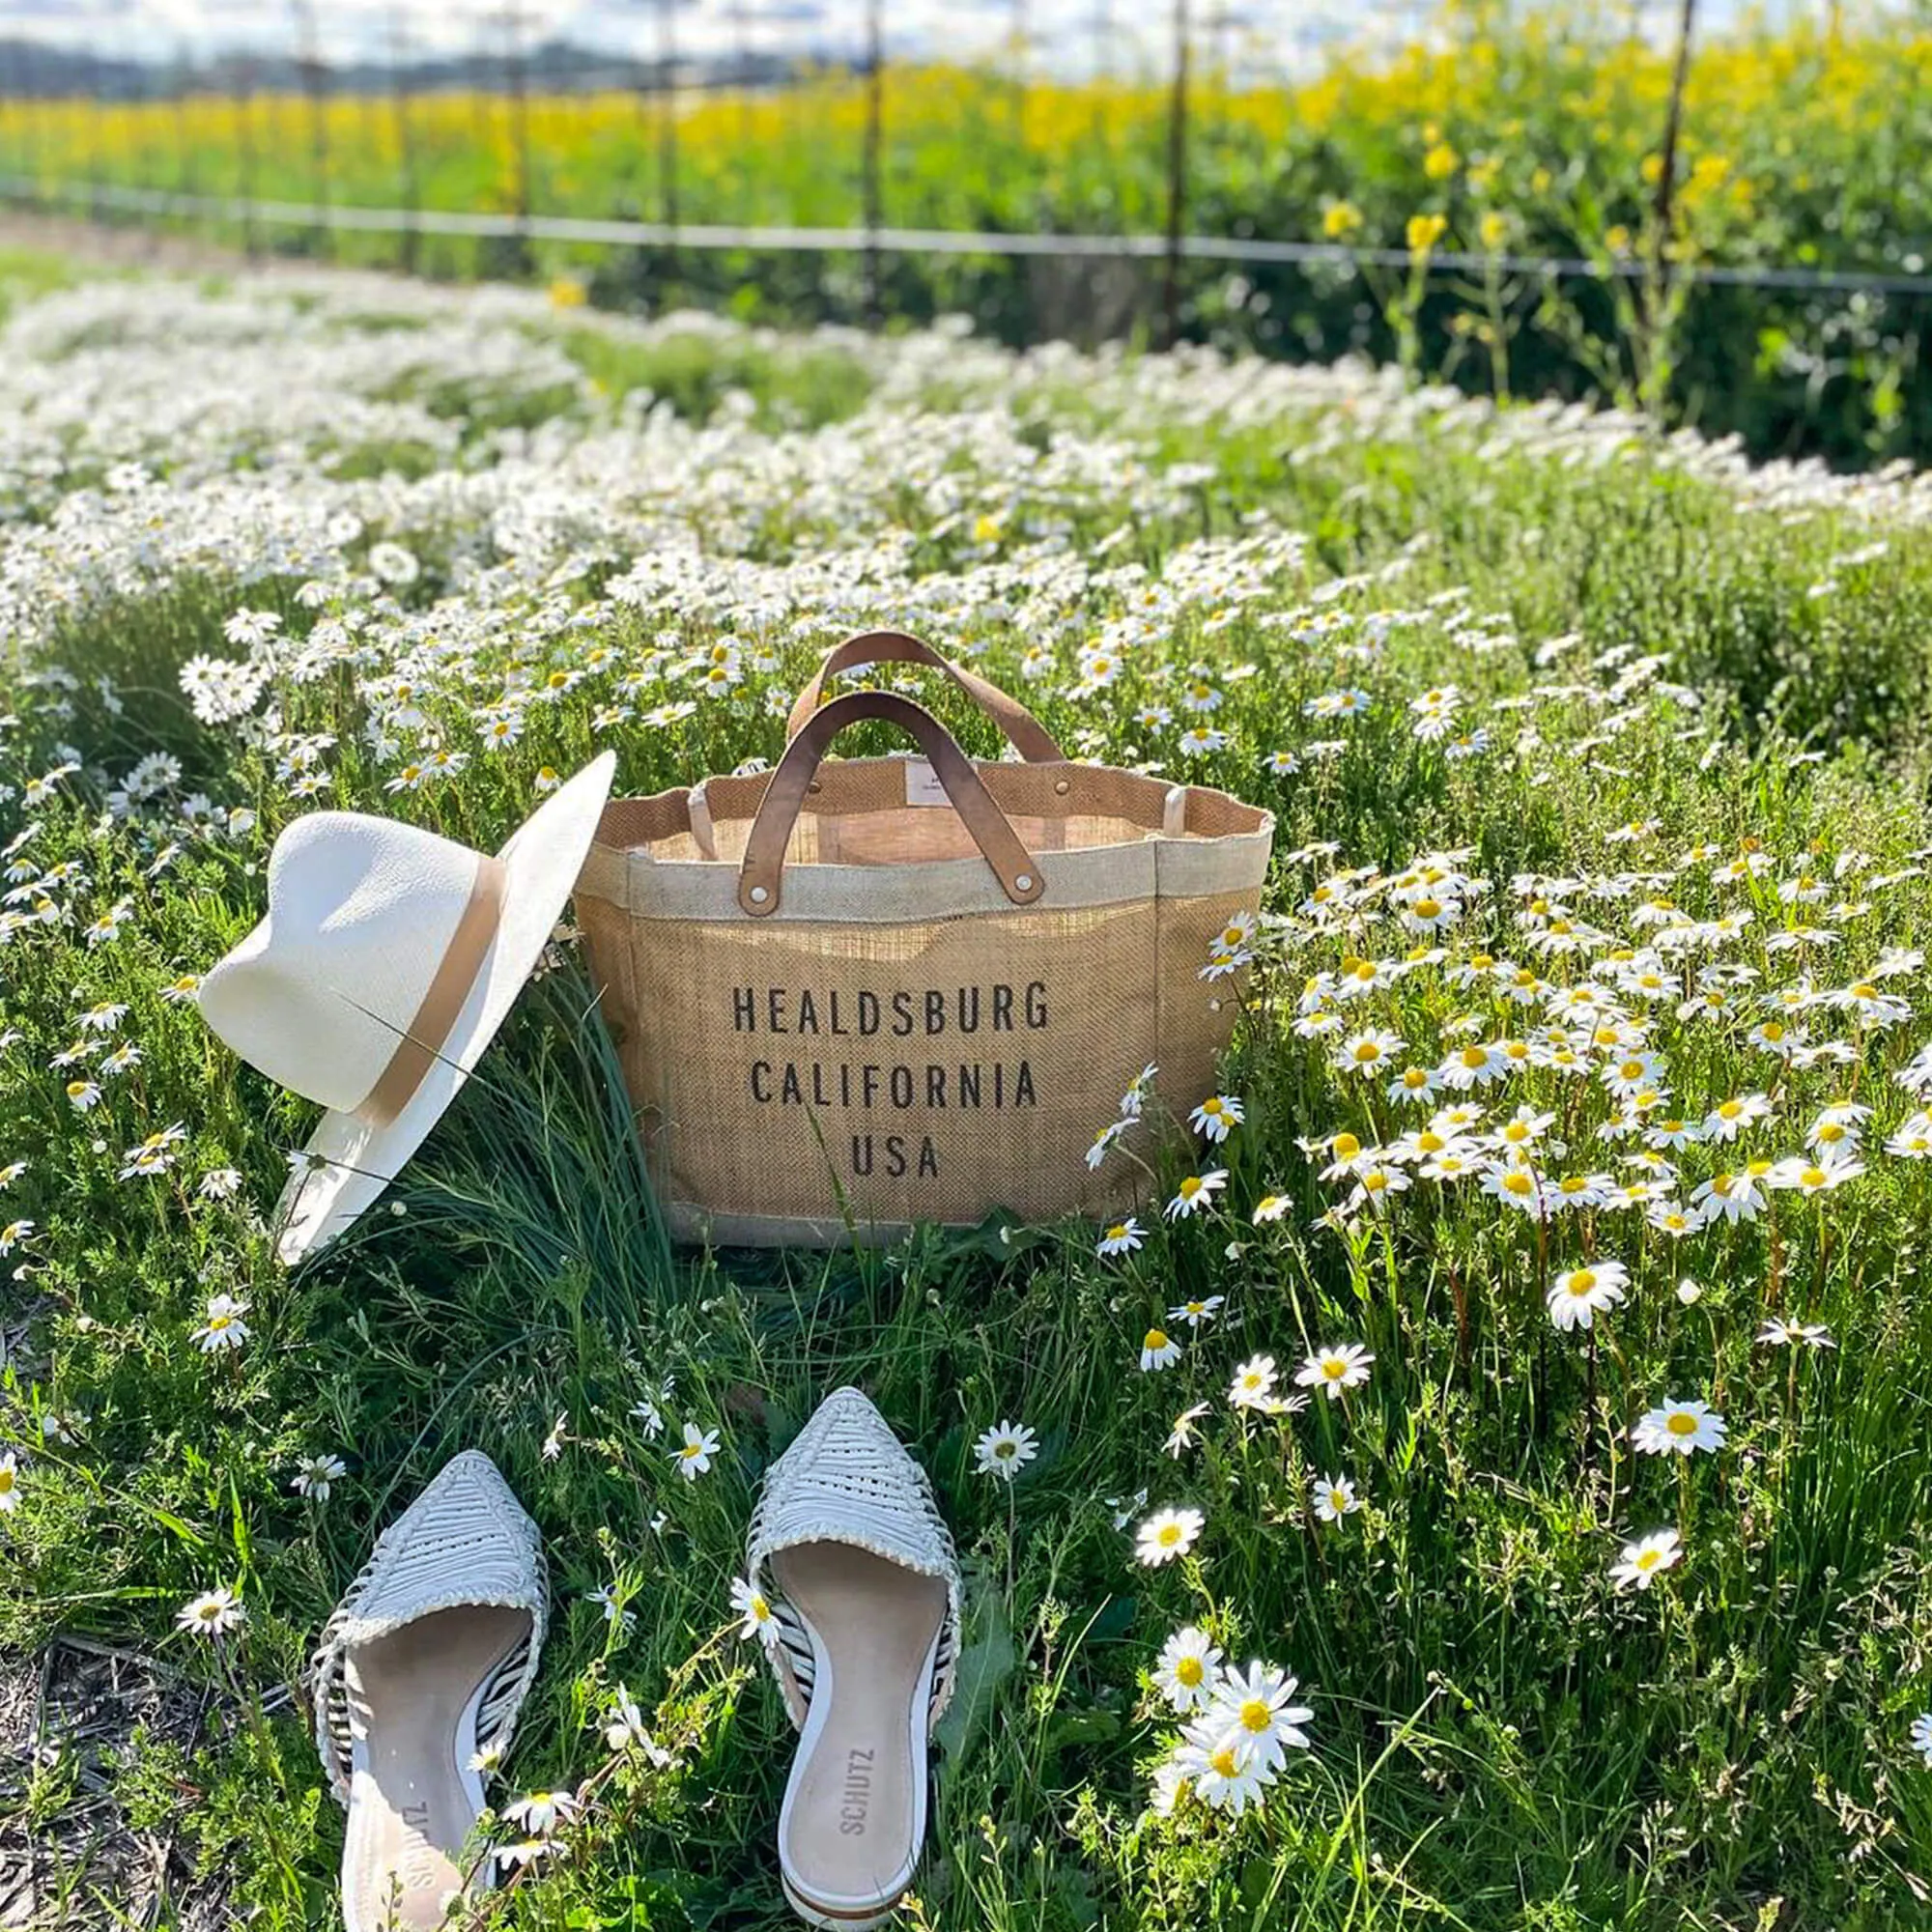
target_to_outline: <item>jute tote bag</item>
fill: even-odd
[[[901,633],[871,633],[838,646],[798,700],[789,746],[774,771],[609,805],[575,895],[579,920],[673,1235],[725,1244],[830,1244],[893,1238],[917,1222],[975,1226],[996,1208],[1027,1220],[1122,1211],[1142,1171],[1119,1153],[1092,1172],[1083,1156],[1145,1065],[1159,1065],[1159,1090],[1185,1108],[1208,1094],[1239,1003],[1227,982],[1200,979],[1213,941],[1235,913],[1257,907],[1274,828],[1270,814],[1218,792],[1065,760],[1040,724],[1009,696]],[[884,660],[923,663],[947,673],[1004,727],[1023,762],[974,762],[930,712],[894,693],[860,690],[820,704],[824,677],[848,665]],[[910,734],[922,755],[823,761],[838,733],[860,721],[887,721]]]

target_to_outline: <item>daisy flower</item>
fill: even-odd
[[[1688,1458],[1697,1451],[1715,1452],[1724,1446],[1727,1427],[1723,1417],[1702,1401],[1680,1402],[1669,1398],[1662,1406],[1645,1413],[1631,1430],[1632,1446],[1640,1453],[1655,1455],[1675,1454]]]
[[[1379,1030],[1369,1030],[1351,1037],[1337,1049],[1332,1064],[1338,1072],[1379,1072],[1391,1058],[1405,1050],[1405,1042],[1393,1033]]]
[[[1332,1400],[1339,1400],[1343,1390],[1364,1384],[1369,1378],[1370,1366],[1377,1358],[1361,1344],[1350,1343],[1323,1347],[1308,1356],[1294,1378],[1297,1386],[1321,1389]]]
[[[1647,1590],[1655,1577],[1680,1561],[1683,1553],[1681,1540],[1676,1530],[1666,1528],[1654,1531],[1623,1547],[1617,1563],[1611,1568],[1611,1577],[1620,1591],[1632,1587]]]
[[[1202,1403],[1193,1406],[1177,1417],[1163,1445],[1164,1452],[1175,1461],[1197,1439],[1197,1424],[1209,1410],[1209,1404]]]
[[[606,1582],[585,1593],[584,1601],[598,1606],[606,1623],[619,1625],[623,1635],[628,1636],[635,1628],[637,1620],[636,1613],[619,1603],[615,1585]]]
[[[1293,1702],[1298,1687],[1296,1678],[1273,1665],[1255,1660],[1242,1671],[1227,1670],[1218,1688],[1208,1715],[1226,1720],[1227,1734],[1235,1736],[1243,1754],[1273,1769],[1281,1766],[1290,1747],[1307,1748],[1310,1741],[1303,1727],[1313,1717],[1312,1709]]]
[[[1259,1757],[1243,1756],[1237,1738],[1221,1726],[1218,1707],[1211,1707],[1194,1719],[1173,1763],[1177,1781],[1184,1783],[1208,1806],[1239,1816],[1276,1777],[1272,1768]]]
[[[1175,1711],[1184,1716],[1204,1707],[1211,1700],[1220,1680],[1224,1653],[1197,1627],[1189,1625],[1174,1633],[1165,1643],[1153,1667],[1153,1683]]]
[[[980,1436],[975,1444],[976,1467],[979,1473],[995,1475],[1010,1482],[1024,1465],[1037,1455],[1037,1439],[1035,1432],[1027,1426],[1004,1420]]]
[[[1821,1155],[1815,1158],[1793,1156],[1775,1164],[1766,1179],[1769,1186],[1799,1192],[1807,1197],[1822,1194],[1862,1175],[1865,1171],[1863,1164],[1852,1158],[1831,1155]]]
[[[548,1837],[574,1819],[581,1807],[581,1802],[575,1792],[568,1790],[541,1790],[528,1793],[503,1807],[503,1814],[534,1838]]]
[[[292,1490],[318,1502],[327,1501],[332,1485],[346,1474],[346,1464],[340,1458],[330,1454],[318,1454],[303,1459],[290,1484]]]
[[[1171,1508],[1156,1513],[1142,1522],[1136,1533],[1136,1555],[1139,1562],[1148,1567],[1159,1567],[1190,1551],[1197,1542],[1205,1525],[1205,1516],[1201,1511],[1189,1508]]]
[[[246,1610],[233,1590],[221,1587],[193,1598],[177,1612],[177,1628],[212,1638],[221,1636],[238,1628],[246,1620]]]
[[[1775,1347],[1789,1347],[1804,1346],[1815,1350],[1829,1350],[1836,1347],[1828,1327],[1822,1324],[1805,1324],[1777,1318],[1770,1318],[1765,1321],[1754,1338],[1759,1345]]]
[[[1225,1297],[1217,1294],[1199,1299],[1190,1299],[1168,1310],[1168,1319],[1173,1321],[1183,1322],[1191,1329],[1197,1330],[1204,1324],[1212,1321],[1224,1303]]]
[[[504,1870],[513,1871],[530,1866],[560,1850],[556,1840],[541,1837],[529,1837],[493,1847],[492,1855]]]
[[[11,1513],[17,1508],[20,1498],[19,1476],[15,1452],[9,1451],[0,1456],[0,1514]]]
[[[603,1730],[606,1746],[613,1754],[637,1747],[655,1767],[662,1768],[672,1762],[670,1754],[659,1746],[649,1732],[639,1706],[624,1685],[618,1684],[613,1690]]]
[[[1213,1197],[1225,1183],[1228,1178],[1226,1170],[1213,1170],[1205,1174],[1190,1176],[1181,1181],[1176,1195],[1167,1205],[1165,1212],[1170,1220],[1188,1218],[1210,1204]]]
[[[1180,1354],[1180,1346],[1159,1327],[1151,1327],[1145,1334],[1140,1354],[1140,1366],[1143,1372],[1158,1372],[1178,1361]]]
[[[1258,1354],[1239,1366],[1234,1375],[1229,1393],[1229,1402],[1235,1408],[1261,1408],[1266,1406],[1271,1399],[1277,1378],[1277,1366],[1272,1355]]]
[[[731,1582],[729,1594],[732,1610],[741,1620],[738,1634],[743,1640],[757,1639],[768,1648],[779,1642],[780,1629],[776,1616],[768,1601],[749,1579],[737,1578]]]
[[[190,1338],[205,1354],[239,1350],[247,1341],[250,1331],[243,1318],[250,1305],[245,1301],[220,1293],[208,1299],[204,1325],[192,1332]]]
[[[1910,1738],[1913,1748],[1921,1754],[1928,1769],[1932,1769],[1932,1712],[1927,1712],[1915,1718],[1911,1725]]]
[[[1109,1258],[1135,1251],[1143,1245],[1144,1232],[1136,1219],[1130,1216],[1126,1220],[1114,1224],[1106,1229],[1096,1246],[1096,1256],[1103,1258]]]
[[[721,1436],[717,1431],[705,1432],[695,1423],[687,1422],[683,1427],[683,1444],[670,1453],[670,1458],[686,1481],[693,1482],[710,1469],[712,1458],[720,1448]]]
[[[1318,1517],[1323,1521],[1334,1522],[1363,1507],[1351,1481],[1340,1476],[1321,1476],[1313,1485],[1314,1506]]]
[[[1596,1316],[1626,1300],[1629,1274],[1621,1263],[1605,1262],[1557,1272],[1546,1295],[1547,1304],[1552,1324],[1562,1331],[1592,1327]]]
[[[1243,1102],[1233,1096],[1216,1094],[1203,1101],[1190,1115],[1190,1124],[1210,1143],[1219,1144],[1226,1141],[1233,1128],[1242,1123],[1244,1117]]]

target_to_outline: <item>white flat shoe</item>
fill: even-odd
[[[780,1863],[787,1898],[809,1924],[849,1932],[882,1923],[916,1872],[926,1830],[928,1732],[950,1698],[958,1645],[960,1584],[954,1550],[926,1479],[864,1394],[847,1386],[829,1396],[765,1478],[748,1547],[751,1582],[771,1604],[781,1639],[766,1652],[800,1740],[778,1828]]]
[[[349,1814],[341,1873],[345,1932],[422,1932],[442,1923],[450,1901],[491,1881],[487,1868],[467,1883],[458,1858],[485,1804],[484,1776],[472,1761],[480,1750],[502,1755],[534,1674],[547,1621],[547,1592],[537,1530],[487,1455],[469,1450],[456,1456],[379,1540],[365,1567],[325,1628],[313,1667],[317,1742],[335,1795]]]

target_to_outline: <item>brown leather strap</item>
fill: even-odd
[[[896,694],[864,691],[838,696],[817,709],[791,741],[769,780],[748,838],[738,888],[739,904],[752,917],[766,917],[779,908],[784,852],[813,777],[832,739],[850,724],[873,719],[898,725],[917,741],[954,810],[1011,901],[1023,905],[1038,898],[1043,888],[1040,870],[955,741],[928,711]]]
[[[497,932],[506,872],[499,858],[482,856],[469,896],[423,998],[391,1057],[355,1114],[379,1128],[390,1124],[411,1099],[438,1058],[468,1000]]]
[[[820,704],[826,680],[852,666],[876,662],[917,663],[942,671],[987,714],[1027,762],[1065,762],[1066,755],[1031,712],[1004,691],[954,663],[916,637],[896,631],[877,631],[856,635],[834,646],[797,698],[787,721],[787,738],[795,737]]]

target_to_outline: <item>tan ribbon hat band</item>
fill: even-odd
[[[471,892],[442,959],[417,1009],[389,1061],[355,1114],[376,1127],[385,1127],[399,1116],[435,1064],[468,1000],[497,934],[502,906],[506,871],[498,858],[481,857]]]

